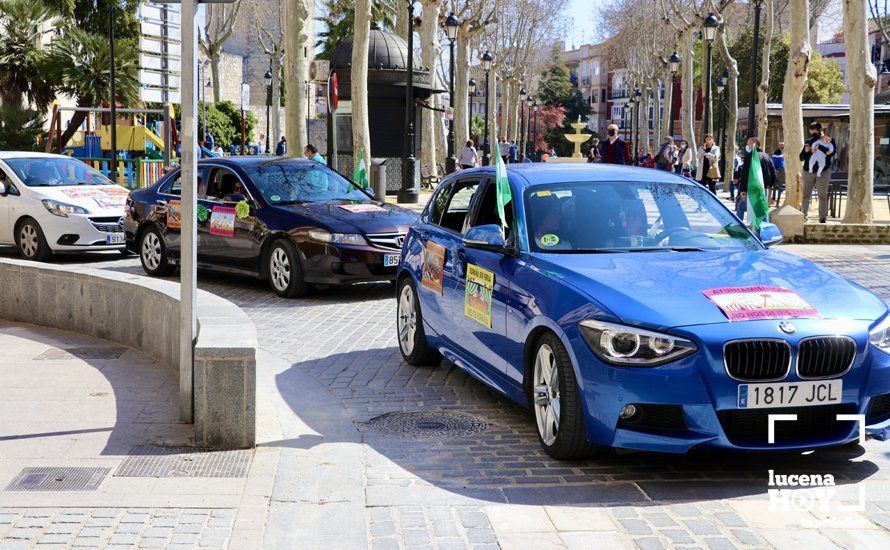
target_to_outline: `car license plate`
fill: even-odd
[[[842,380],[827,380],[804,382],[751,384],[743,384],[738,386],[738,408],[766,408],[811,406],[840,403],[842,396]]]
[[[400,258],[400,254],[385,254],[383,259],[383,263],[384,267],[393,267],[399,265]]]
[[[125,235],[122,233],[113,233],[111,234],[106,234],[106,244],[112,245],[119,244],[125,244]]]

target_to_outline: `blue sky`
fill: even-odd
[[[569,8],[566,14],[567,18],[566,41],[567,48],[572,46],[573,40],[576,47],[582,44],[596,41],[596,36],[594,26],[594,20],[596,13],[598,0],[570,0]],[[574,33],[572,29],[574,26]]]

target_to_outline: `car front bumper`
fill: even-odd
[[[682,453],[694,447],[704,447],[751,451],[788,451],[843,444],[858,439],[859,427],[855,421],[837,421],[836,414],[866,415],[867,432],[878,437],[890,436],[890,356],[867,344],[868,321],[832,321],[814,320],[794,320],[800,331],[784,338],[792,345],[792,362],[796,361],[798,340],[811,336],[850,335],[857,343],[857,352],[852,367],[845,374],[831,378],[843,380],[843,390],[840,404],[768,409],[739,409],[738,388],[743,383],[728,376],[723,363],[723,344],[729,340],[779,337],[775,321],[758,321],[705,325],[676,329],[672,333],[694,340],[700,348],[697,352],[678,361],[653,368],[617,367],[604,364],[592,352],[576,328],[567,331],[582,393],[587,433],[592,443],[630,449]],[[656,413],[650,423],[632,426],[620,419],[620,411],[629,404],[648,406]],[[798,414],[798,420],[777,430],[774,444],[767,443],[768,414]],[[802,382],[793,369],[781,382]]]
[[[93,215],[71,215],[66,218],[49,214],[38,220],[48,245],[53,252],[66,252],[112,250],[125,249],[125,242],[109,243],[109,238],[123,238],[123,226],[119,223],[120,217]]]
[[[304,277],[306,282],[318,284],[344,284],[366,282],[378,282],[395,281],[397,265],[384,266],[384,258],[388,256],[397,257],[401,252],[394,250],[386,250],[368,246],[335,245],[308,241],[300,244],[300,249],[303,256]]]

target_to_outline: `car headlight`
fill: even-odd
[[[86,215],[90,213],[87,209],[73,205],[68,204],[49,199],[42,199],[42,203],[48,211],[54,215],[62,217],[68,217],[68,215],[79,214]]]
[[[315,230],[308,233],[309,237],[314,240],[334,244],[361,245],[366,245],[367,243],[366,239],[360,234],[334,233],[330,233],[325,231]]]
[[[584,339],[598,358],[607,363],[615,365],[649,367],[659,365],[679,359],[695,352],[698,348],[692,341],[666,334],[649,331],[638,328],[592,320],[586,320],[579,323],[578,327]]]
[[[869,333],[869,343],[885,353],[890,354],[890,315],[887,315],[884,320],[877,324]]]

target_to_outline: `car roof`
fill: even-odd
[[[320,164],[312,160],[300,157],[264,156],[251,156],[246,156],[217,157],[209,158],[203,158],[198,161],[199,164],[219,164],[233,166],[246,166],[269,165],[286,162],[294,162],[300,164]]]
[[[691,181],[673,173],[657,169],[612,164],[579,162],[575,163],[543,162],[545,163],[516,163],[507,165],[507,172],[513,184],[522,188],[544,184],[550,184],[577,181],[600,182],[635,181],[651,183],[658,182],[694,185]],[[494,166],[460,171],[461,176],[473,173],[484,173],[492,176],[496,170]]]
[[[74,158],[67,155],[64,155],[52,153],[29,151],[0,151],[0,159],[29,158],[60,158],[69,159]]]

